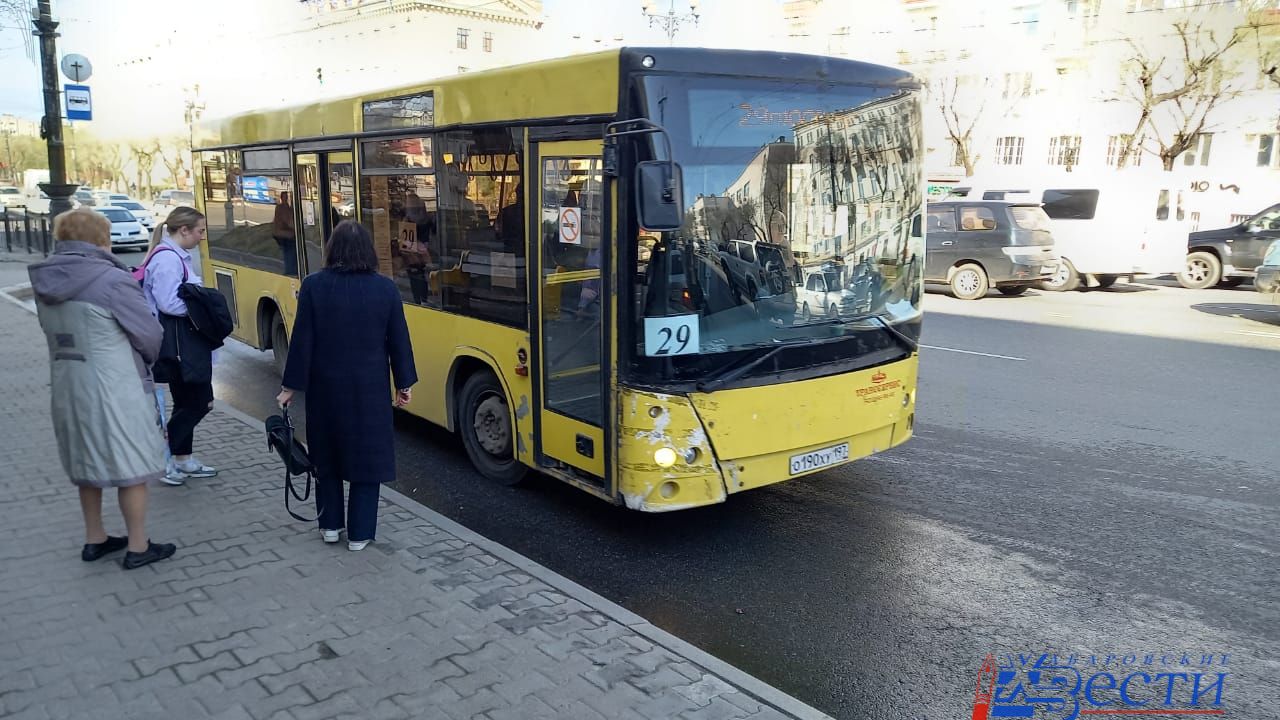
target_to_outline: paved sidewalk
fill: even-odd
[[[149,521],[151,537],[179,545],[175,558],[134,571],[122,571],[118,556],[88,564],[78,558],[83,531],[75,492],[59,466],[49,418],[48,370],[43,338],[33,316],[11,301],[0,303],[0,525],[10,540],[0,550],[0,717],[19,719],[116,718],[196,719],[423,718],[607,718],[612,719],[824,717],[812,709],[677,640],[594,594],[394,494],[382,505],[377,542],[361,553],[322,543],[313,526],[291,521],[283,509],[281,467],[266,450],[262,432],[228,410],[216,410],[198,428],[197,453],[222,471],[216,479],[153,488]],[[103,509],[110,533],[124,530],[111,492]]]

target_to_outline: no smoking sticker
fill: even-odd
[[[581,244],[581,209],[576,207],[561,207],[559,211],[559,231],[561,243],[579,245]]]

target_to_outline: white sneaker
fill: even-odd
[[[186,478],[206,478],[216,476],[218,471],[214,468],[203,464],[192,456],[183,462],[175,463],[175,469]]]
[[[348,541],[348,549],[351,551],[360,551],[364,549],[372,540],[363,540],[361,541]]]
[[[181,486],[185,484],[186,476],[175,468],[170,467],[161,479],[162,482],[171,486]]]
[[[329,530],[321,529],[320,531],[324,542],[330,544],[339,542],[340,536],[340,530]]]

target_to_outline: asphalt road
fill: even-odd
[[[1132,653],[1230,653],[1225,699],[1230,717],[1280,718],[1280,471],[1280,378],[1280,306],[1268,305],[1250,288],[1190,292],[1164,280],[1101,291],[962,301],[927,294],[917,437],[898,450],[807,478],[737,496],[721,506],[653,517],[617,509],[544,477],[514,489],[492,487],[476,475],[451,435],[408,416],[397,419],[398,490],[622,604],[657,624],[839,718],[968,718],[979,666],[987,652]],[[215,394],[258,418],[269,414],[278,383],[269,356],[238,346],[221,354]]]

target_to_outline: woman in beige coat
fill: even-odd
[[[145,531],[147,483],[164,476],[165,454],[149,367],[158,357],[162,338],[161,325],[151,313],[137,281],[111,251],[109,220],[90,209],[77,209],[58,216],[54,223],[55,255],[29,268],[40,323],[48,342],[51,372],[52,416],[62,466],[78,489],[87,532],[81,558],[89,562],[128,547],[123,564],[129,570],[172,556],[175,545],[151,543]],[[102,488],[117,488],[129,538],[108,536],[102,523]]]

